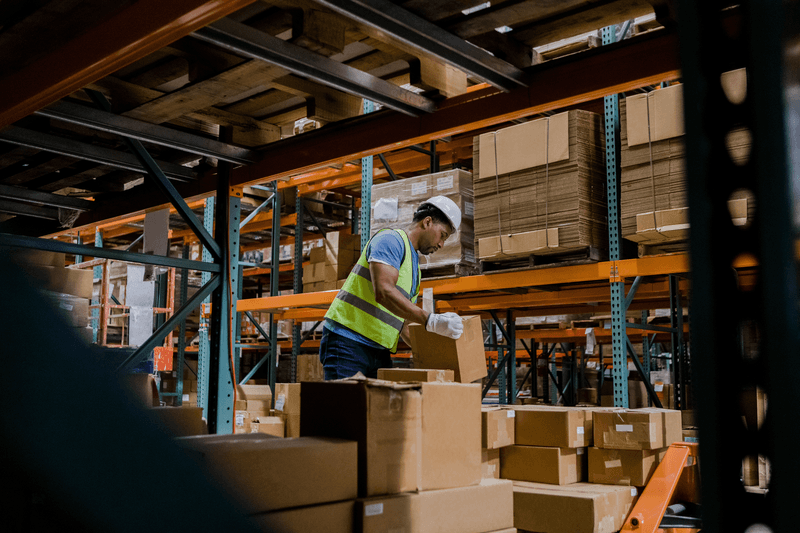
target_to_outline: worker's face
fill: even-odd
[[[451,234],[451,229],[449,225],[438,222],[434,222],[431,217],[426,217],[423,221],[423,231],[420,237],[419,244],[419,252],[425,255],[431,254],[437,251],[443,247],[445,242]]]

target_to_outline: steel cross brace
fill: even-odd
[[[658,408],[664,408],[657,396],[649,379],[645,378],[649,375],[645,373],[641,363],[629,338],[626,337],[627,349],[630,354],[634,364],[642,377],[647,391],[651,402]]]
[[[256,372],[264,363],[268,361],[270,357],[269,353],[265,354],[253,368],[240,382],[239,384],[246,384],[253,376]],[[299,345],[302,345],[310,336],[316,329],[322,321],[317,321],[314,327],[303,335],[300,340]]]
[[[166,195],[179,214],[197,236],[203,245],[207,247],[218,261],[221,257],[221,251],[220,247],[210,234],[203,226],[149,153],[138,140],[127,137],[122,137],[131,151],[140,162],[159,189]],[[94,103],[107,112],[111,110],[109,102],[102,93],[86,88],[86,93],[90,96]]]
[[[268,343],[271,343],[271,339],[270,339],[268,334],[265,332],[261,326],[255,319],[250,311],[245,311],[244,313],[247,318],[252,323],[259,333],[259,334],[263,336]]]

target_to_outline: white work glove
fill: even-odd
[[[458,314],[451,312],[440,314],[431,313],[426,323],[426,330],[433,333],[454,339],[458,339],[462,335],[463,329],[463,325],[461,317]]]

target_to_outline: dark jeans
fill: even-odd
[[[368,377],[376,378],[378,368],[392,367],[391,352],[387,349],[377,349],[357,342],[324,328],[320,346],[320,360],[323,366],[325,380],[331,380],[347,378],[352,376],[359,372]]]

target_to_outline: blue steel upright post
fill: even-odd
[[[281,196],[278,186],[278,181],[273,181],[273,193],[272,218],[270,272],[270,296],[277,296],[279,293],[279,270],[280,248],[280,234],[281,222],[280,218],[281,206]],[[270,314],[270,330],[269,363],[270,367],[269,372],[269,383],[270,389],[274,392],[275,388],[278,360],[277,327],[277,323],[273,314]],[[276,394],[273,394],[272,403],[274,409]]]
[[[93,341],[96,345],[98,342],[98,332],[100,328],[100,324],[101,308],[93,308],[91,312],[93,335]],[[103,266],[95,266],[93,269],[93,279],[101,279],[102,284],[103,270]],[[103,244],[102,235],[99,229],[95,229],[95,247],[102,248]],[[100,304],[100,299],[102,292],[102,288],[98,294],[97,298],[92,298],[92,304]]]
[[[210,348],[209,329],[207,319],[204,319],[201,311],[200,316],[198,335],[199,339],[198,360],[198,384],[197,405],[202,408],[203,416],[208,419],[208,388],[209,382]],[[203,223],[205,229],[210,233],[213,231],[214,211],[215,198],[211,197],[205,200]],[[204,245],[202,248],[202,262],[213,262],[211,253]],[[201,284],[204,285],[211,279],[211,273],[207,272],[201,272]],[[210,295],[203,301],[203,305],[208,305],[211,301]]]
[[[619,134],[620,128],[618,94],[604,97],[605,133],[608,215],[609,245],[609,258],[612,264],[621,259],[620,217],[619,164]],[[627,335],[625,328],[625,295],[624,282],[618,276],[614,265],[610,283],[612,327],[614,407],[628,407]],[[602,44],[607,45],[616,42],[616,26],[609,26],[602,29]]]
[[[370,237],[371,227],[371,190],[373,183],[373,156],[368,156],[361,159],[361,197],[360,220],[361,250],[363,250],[367,243]],[[365,115],[374,111],[374,105],[372,101],[363,99],[363,111]]]
[[[299,189],[296,188],[296,216],[294,254],[293,283],[293,292],[300,295],[303,291],[302,279],[303,275],[303,238],[304,224],[303,201]],[[292,383],[297,382],[297,358],[299,353],[302,334],[302,323],[296,320],[293,326],[293,335],[290,374],[290,380]]]

